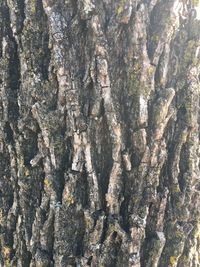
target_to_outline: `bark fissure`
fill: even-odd
[[[199,219],[200,188],[199,184],[199,118],[200,22],[198,12],[200,6],[199,1],[115,0],[76,0],[1,0],[0,5],[0,251],[0,266],[42,267],[55,266],[74,266],[187,267],[200,266],[199,253],[200,228]]]

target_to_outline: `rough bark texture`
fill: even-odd
[[[199,138],[199,100],[200,88],[199,84],[200,6],[197,0],[42,0],[0,0],[0,251],[0,266],[39,267],[57,266],[130,267],[196,267],[200,266],[200,209]]]

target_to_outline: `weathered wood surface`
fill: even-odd
[[[37,267],[60,266],[127,267],[200,267],[200,223],[199,118],[200,22],[200,5],[198,0],[42,0],[0,0],[0,251],[0,266]]]

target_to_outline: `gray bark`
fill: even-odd
[[[199,121],[200,19],[200,5],[198,0],[42,0],[0,0],[0,251],[0,266],[39,267],[57,266],[138,267],[200,267],[200,222]]]

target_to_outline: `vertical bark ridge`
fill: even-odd
[[[0,130],[0,251],[0,266],[40,267],[55,266],[106,266],[156,267],[175,266],[180,267],[199,266],[199,205],[200,201],[199,170],[199,46],[200,35],[199,1],[129,0],[105,0],[101,1],[89,0],[74,1],[70,0],[1,0],[0,5]]]

